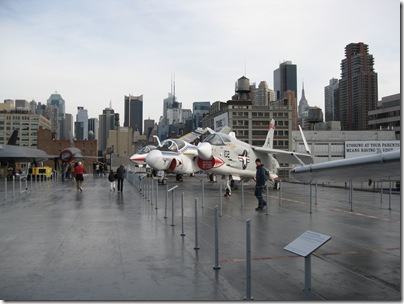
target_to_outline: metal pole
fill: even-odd
[[[182,192],[181,195],[181,221],[182,231],[181,236],[185,236],[184,229],[184,192]]]
[[[199,199],[195,198],[195,245],[194,249],[196,250],[200,249],[198,242],[198,217],[197,213],[198,207],[197,209],[198,205],[198,200]]]
[[[174,221],[174,202],[175,190],[172,190],[172,222],[171,226],[175,226]]]
[[[246,295],[244,299],[247,300],[253,300],[253,297],[251,297],[251,229],[250,224],[251,220],[249,219],[247,220],[246,221]]]
[[[158,195],[159,191],[158,186],[158,180],[156,180],[156,200],[155,209],[158,209]]]
[[[268,215],[269,203],[269,197],[268,184],[266,184],[266,208],[265,206],[266,210],[266,215]]]
[[[165,214],[164,218],[167,218],[167,212],[168,196],[168,183],[166,184],[166,188],[165,203]]]
[[[391,203],[392,189],[392,183],[390,180],[389,185],[389,210],[391,210]]]
[[[7,182],[7,175],[5,178],[5,200],[7,200],[7,193],[8,189]]]
[[[12,196],[14,199],[15,195],[15,177],[13,174],[12,179]]]
[[[222,191],[222,184],[220,184],[220,212],[219,216],[222,217],[223,213],[222,210],[222,203],[223,205],[222,198],[223,198]]]
[[[241,189],[242,187],[241,191],[242,189],[241,194],[241,203],[243,208],[244,206],[244,188],[243,181],[241,181]]]
[[[353,189],[352,178],[349,183],[349,201],[351,209],[350,210],[352,213],[353,209]]]
[[[311,254],[309,254],[309,255],[305,257],[305,285],[304,296],[305,300],[309,300],[310,299],[311,281]]]
[[[219,264],[219,245],[218,226],[218,207],[216,204],[215,209],[215,264],[213,267],[214,270],[218,270],[222,267]]]
[[[380,182],[380,203],[382,206],[383,198],[383,184],[381,180]]]
[[[316,180],[315,187],[315,205],[317,205],[317,182]]]
[[[202,204],[201,208],[204,208],[204,182],[202,179]]]
[[[152,176],[151,179],[151,193],[150,194],[151,198],[150,202],[151,200],[151,205],[153,205],[153,192],[154,188],[153,190],[154,186],[153,188],[154,181]]]
[[[310,215],[312,212],[312,185],[310,182]]]

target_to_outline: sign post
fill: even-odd
[[[311,280],[311,254],[331,239],[331,236],[326,235],[319,233],[310,231],[306,231],[296,239],[283,248],[284,249],[305,258],[305,289],[304,294],[305,300],[310,300]]]

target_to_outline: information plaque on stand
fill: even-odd
[[[307,231],[301,235],[296,239],[283,248],[288,251],[296,254],[300,256],[305,257],[309,255],[331,239],[331,236],[325,235],[320,233],[309,231]]]
[[[310,300],[311,294],[311,254],[320,247],[332,238],[330,236],[319,233],[311,231],[307,231],[296,239],[283,248],[284,249],[305,258],[305,279],[304,300]]]

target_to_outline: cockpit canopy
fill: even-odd
[[[153,150],[157,148],[156,146],[152,145],[147,145],[145,146],[139,150],[137,154],[144,154],[148,153]]]
[[[203,142],[207,142],[211,144],[212,145],[226,145],[227,143],[231,143],[231,139],[229,135],[222,133],[213,133],[215,134],[211,134],[204,139]]]
[[[177,152],[183,148],[185,147],[185,142],[181,140],[177,139],[167,139],[162,142],[160,147],[157,149],[164,151],[168,151]]]

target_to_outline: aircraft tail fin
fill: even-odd
[[[273,147],[274,132],[275,128],[275,121],[273,118],[270,123],[270,124],[266,139],[264,144],[263,147],[272,149]]]
[[[307,153],[311,155],[311,151],[309,147],[303,132],[301,127],[299,124],[299,128],[304,144],[305,148]]]
[[[18,134],[18,130],[14,130],[8,141],[7,145],[17,145]]]
[[[231,132],[231,128],[229,126],[225,126],[221,128],[219,132],[226,134],[229,134]]]

